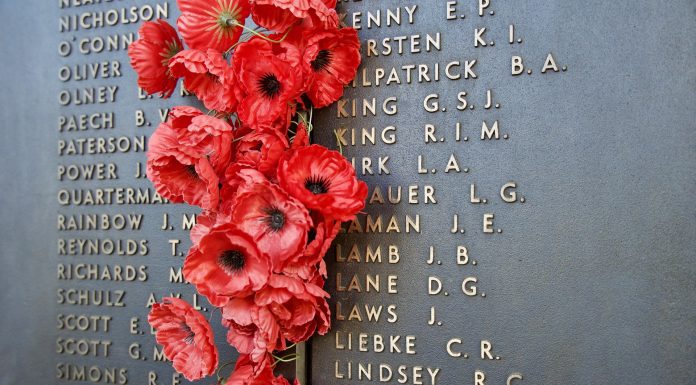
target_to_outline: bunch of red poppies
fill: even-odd
[[[129,47],[130,62],[138,74],[138,85],[148,93],[169,97],[182,77],[184,88],[198,97],[209,112],[186,106],[172,107],[168,117],[151,136],[147,157],[147,174],[160,195],[175,203],[185,202],[203,208],[191,233],[192,246],[183,264],[184,277],[221,312],[223,325],[228,329],[227,341],[241,353],[234,371],[226,381],[227,385],[256,384],[287,385],[287,380],[272,373],[278,358],[273,354],[328,330],[331,321],[326,292],[322,289],[327,272],[323,258],[339,230],[341,222],[352,219],[363,208],[368,188],[356,178],[353,166],[339,153],[310,143],[312,108],[326,106],[341,98],[343,87],[353,79],[360,61],[360,46],[355,29],[339,27],[334,0],[177,0],[181,13],[176,25],[189,49],[185,49],[175,29],[163,20],[145,23],[140,30],[140,39]],[[210,326],[202,315],[181,299],[168,298],[153,307],[148,320],[156,330],[156,337],[176,369],[191,381],[215,373],[219,357]],[[244,26],[249,14],[257,27]]]

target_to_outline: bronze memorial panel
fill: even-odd
[[[303,364],[307,385],[410,384],[434,385],[687,384],[696,382],[696,65],[696,1],[384,0],[338,0],[342,22],[359,30],[363,63],[340,101],[314,115],[314,141],[343,152],[369,187],[366,209],[344,228],[327,255],[332,330],[307,344]],[[174,24],[178,13],[175,0],[8,0],[0,2],[2,46],[2,219],[0,384],[189,384],[168,365],[147,322],[149,307],[164,296],[181,295],[213,320],[220,346],[226,346],[219,314],[184,281],[181,268],[197,210],[163,201],[143,174],[149,136],[174,105],[195,103],[181,91],[169,101],[147,96],[138,87],[126,53],[141,22],[161,17]],[[221,349],[221,363],[237,357],[233,347]]]

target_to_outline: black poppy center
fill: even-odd
[[[275,97],[279,95],[281,91],[281,84],[275,75],[271,73],[267,73],[260,78],[258,82],[258,88],[261,93],[266,97],[270,99]]]
[[[206,72],[206,77],[212,81],[215,82],[220,83],[220,79],[219,76],[213,74],[209,72],[207,74]]]
[[[315,59],[310,63],[313,70],[316,72],[326,69],[330,65],[331,61],[332,55],[331,51],[327,50],[320,50]]]
[[[313,176],[306,179],[305,184],[305,188],[315,195],[323,194],[328,192],[329,188],[329,183],[325,178],[318,176]]]
[[[266,211],[267,215],[265,219],[267,224],[273,232],[277,232],[283,229],[285,224],[286,220],[285,214],[277,208],[273,207]]]
[[[191,176],[195,178],[198,178],[198,175],[195,168],[195,165],[188,165],[186,166],[185,167],[185,171]]]
[[[226,250],[221,253],[218,258],[218,263],[222,268],[231,273],[234,273],[242,270],[245,264],[245,258],[244,254],[240,251],[236,250]]]
[[[181,325],[182,330],[186,333],[184,340],[186,344],[190,345],[194,343],[195,335],[195,334],[187,324],[183,323]]]

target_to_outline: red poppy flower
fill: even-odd
[[[310,215],[315,224],[308,232],[308,243],[303,252],[291,261],[284,267],[283,274],[290,276],[298,277],[304,281],[313,283],[321,287],[323,286],[323,279],[327,274],[324,257],[341,228],[341,222],[330,219],[323,219],[314,212]]]
[[[245,20],[249,16],[250,10],[249,0],[176,0],[181,13],[177,23],[178,27],[185,42],[190,48],[200,50],[214,49],[219,52],[225,52],[239,40]]]
[[[233,56],[232,65],[237,77],[236,96],[239,101],[238,112],[239,119],[247,126],[255,128],[265,125],[280,127],[287,127],[291,117],[295,110],[295,106],[303,90],[303,82],[302,73],[293,68],[289,63],[283,60],[274,52],[272,43],[260,38],[254,38],[239,45]]]
[[[199,115],[192,118],[185,130],[179,132],[178,141],[181,151],[197,157],[203,157],[209,160],[218,175],[222,175],[228,166],[231,156],[232,134],[232,127],[224,120],[212,116],[204,115]]]
[[[235,162],[252,167],[265,175],[268,179],[274,179],[276,174],[277,165],[279,160],[289,146],[286,136],[272,127],[268,127],[259,131],[253,132],[242,137],[237,144],[236,151]]]
[[[287,261],[293,259],[302,252],[307,242],[307,233],[312,223],[308,213],[303,205],[289,196],[279,187],[269,182],[265,181],[243,187],[239,190],[237,198],[231,213],[231,220],[253,237],[259,250],[271,257],[273,271],[280,272]]]
[[[330,312],[325,299],[329,295],[317,286],[299,279],[278,274],[272,274],[269,279],[267,285],[253,295],[246,298],[236,298],[229,301],[222,309],[223,323],[228,329],[228,342],[237,348],[242,354],[249,354],[252,361],[259,362],[273,351],[286,349],[286,341],[299,342],[307,339],[316,331],[323,335],[328,331]]]
[[[232,112],[236,106],[236,101],[233,88],[234,77],[230,67],[220,52],[210,49],[205,52],[196,50],[184,50],[172,58],[169,67],[173,76],[184,78],[184,87],[198,97],[208,109],[223,112]]]
[[[231,156],[232,128],[225,122],[219,119],[204,115],[197,109],[190,107],[175,107],[170,112],[168,121],[159,125],[150,139],[147,156],[147,176],[153,183],[159,194],[175,203],[186,202],[212,211],[217,208],[219,197],[219,179],[218,174],[223,172],[230,160]]]
[[[267,385],[274,381],[273,369],[270,355],[266,355],[260,362],[253,361],[249,355],[244,354],[240,354],[236,362],[234,370],[224,385]]]
[[[215,142],[222,151],[215,152],[215,160],[225,161],[229,162],[230,155],[219,147],[232,141],[232,135],[231,126],[226,133],[221,132],[217,140],[207,141],[207,145],[201,145],[204,139],[198,142],[193,146],[188,145],[195,138],[188,138],[189,135],[199,137],[198,133],[191,133],[188,128],[194,118],[200,117],[202,113],[194,108],[188,107],[175,107],[170,113],[170,119],[166,122],[160,124],[150,138],[147,155],[147,175],[154,185],[159,194],[175,203],[185,202],[208,209],[216,208],[218,201],[218,185],[219,181],[213,165],[207,155],[209,151],[214,152]]]
[[[341,154],[318,145],[311,145],[291,152],[282,158],[278,167],[278,176],[280,185],[292,196],[302,202],[307,208],[316,210],[326,217],[344,221],[352,219],[364,207],[367,194],[367,187],[365,183],[357,179],[354,168]]]
[[[330,296],[319,287],[296,278],[273,274],[269,280],[267,285],[255,295],[255,303],[260,306],[268,306],[271,310],[281,328],[282,336],[290,341],[295,343],[307,340],[315,331],[322,335],[328,331],[330,324],[330,312],[326,299]]]
[[[319,23],[325,28],[336,28],[339,24],[338,15],[336,11],[337,0],[310,0],[312,4],[313,10],[315,13],[311,20],[315,23]]]
[[[238,193],[243,186],[252,186],[258,183],[264,183],[268,181],[266,177],[256,170],[240,164],[232,162],[226,171],[223,180],[223,185],[220,192],[221,196],[219,211],[221,220],[229,219],[233,209],[236,205]]]
[[[356,30],[349,28],[332,29],[319,32],[314,31],[306,35],[306,48],[303,55],[304,65],[309,76],[307,94],[315,107],[319,108],[327,106],[336,101],[343,95],[344,86],[353,80],[361,61],[360,44]]]
[[[190,164],[179,163],[174,156],[165,156],[148,159],[147,175],[160,195],[174,203],[180,203],[184,202],[211,210],[217,206],[219,198],[218,178],[213,169],[203,158]],[[158,142],[158,136],[153,134],[150,145],[152,149]]]
[[[191,381],[197,380],[214,373],[218,363],[218,353],[214,341],[213,331],[205,318],[185,301],[175,298],[164,298],[163,303],[157,303],[153,305],[148,317],[148,322],[156,331],[156,341],[164,347],[164,355],[173,362],[173,367]]]
[[[222,309],[223,325],[228,328],[227,341],[242,354],[249,354],[253,362],[260,362],[270,353],[276,350],[286,350],[286,345],[281,337],[280,328],[269,308],[259,306],[254,303],[253,296],[245,298],[238,298],[230,300],[226,306]]]
[[[322,259],[319,264],[318,274],[316,274],[309,279],[308,282],[313,284],[321,288],[323,288],[325,283],[325,280],[328,276],[326,261]]]
[[[268,284],[261,290],[256,293],[255,298],[255,303],[260,306],[282,305],[285,304],[293,298],[297,296],[303,295],[306,289],[302,280],[294,277],[290,277],[280,274],[272,274],[269,279]],[[290,313],[282,311],[275,314],[279,319],[284,320],[289,319]]]
[[[291,385],[290,382],[281,375],[277,377],[271,382],[271,385]],[[296,379],[295,379],[292,384],[293,385],[300,385],[299,381]]]
[[[266,284],[270,271],[270,264],[267,256],[259,252],[253,240],[246,234],[231,224],[223,224],[215,227],[207,234],[200,239],[199,243],[193,246],[185,259],[183,271],[186,280],[196,286],[197,290],[202,294],[215,306],[223,306],[234,296],[248,295],[253,291],[258,290]]]
[[[175,89],[178,79],[169,72],[169,60],[184,48],[174,28],[162,19],[155,21],[146,21],[139,30],[139,39],[131,44],[128,49],[131,65],[138,74],[138,85],[149,94],[159,93],[162,97],[169,98]]]
[[[306,147],[310,145],[309,134],[305,124],[301,121],[297,126],[296,133],[292,140],[291,148],[296,149],[302,147]]]
[[[329,306],[326,300],[330,296],[320,287],[311,283],[305,283],[305,291],[304,295],[294,297],[286,307],[292,309],[292,316],[290,321],[284,327],[284,335],[289,341],[296,342],[307,341],[313,334],[325,335],[328,331],[330,327],[330,311]]]
[[[338,27],[338,17],[335,10],[336,4],[336,0],[251,0],[252,6],[252,18],[256,24],[271,30],[278,31],[285,31],[294,24],[302,22],[305,19],[311,19],[311,21],[326,28],[334,27]]]
[[[217,217],[217,212],[211,211],[204,211],[196,216],[196,222],[189,234],[192,244],[196,244],[200,242],[201,238],[210,232],[216,223]]]
[[[311,238],[302,255],[311,263],[317,263],[322,260],[341,228],[341,222],[339,221],[328,218],[323,218],[319,219],[320,215],[311,215],[317,225],[310,231]]]

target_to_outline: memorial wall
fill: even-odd
[[[345,225],[327,255],[332,329],[307,343],[301,364],[283,369],[300,373],[310,385],[406,384],[431,385],[621,384],[686,384],[696,382],[696,182],[696,16],[696,2],[487,0],[343,0],[337,4],[343,23],[359,30],[363,65],[340,101],[314,114],[313,141],[342,152],[369,187],[366,209]],[[178,13],[175,0],[32,0],[0,2],[2,42],[2,167],[1,300],[0,384],[189,384],[166,360],[146,319],[150,306],[165,296],[181,296],[210,318],[219,342],[225,341],[218,313],[184,281],[181,268],[197,210],[161,199],[144,175],[148,138],[174,105],[198,103],[180,88],[170,101],[148,96],[138,86],[126,52],[141,22],[162,17],[174,25]],[[221,349],[221,364],[237,357],[233,347]]]

